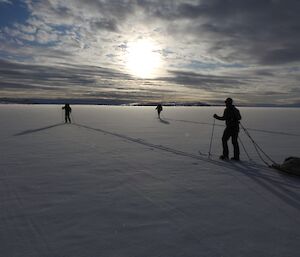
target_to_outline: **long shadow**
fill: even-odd
[[[161,123],[168,125],[171,123],[169,122],[168,121],[163,119],[159,117],[160,118],[158,118]]]
[[[273,134],[279,135],[292,136],[300,137],[300,134],[290,133],[277,131],[263,130],[261,129],[247,128],[247,130],[252,131],[260,132],[264,133]]]
[[[192,158],[198,160],[207,162],[221,167],[232,168],[236,167],[232,165],[235,162],[230,162],[215,160],[207,157],[207,156],[199,154],[200,155],[189,153],[168,147],[161,145],[154,144],[147,142],[144,140],[139,138],[135,138],[117,133],[112,132],[98,128],[95,128],[81,124],[73,123],[73,125],[91,130],[118,137],[136,143],[153,148],[175,154]],[[267,167],[253,162],[243,161],[243,164],[247,164],[249,168],[250,167],[252,166],[253,168],[262,169],[270,171],[274,169],[268,168]],[[274,170],[276,173],[277,171],[278,170]],[[289,174],[286,175],[289,176]],[[295,178],[298,179],[298,177]],[[255,174],[258,175],[260,174]]]
[[[15,136],[19,136],[35,133],[41,131],[50,129],[56,127],[64,125],[66,123],[56,123],[58,124],[50,125],[48,126],[35,129],[27,130],[20,132],[16,134],[13,135]]]
[[[168,147],[161,145],[154,144],[147,142],[144,140],[139,138],[135,138],[117,133],[112,132],[98,128],[94,128],[86,125],[78,124],[73,123],[73,125],[91,130],[118,137],[124,139],[125,139],[131,142],[137,143],[142,145],[171,153],[179,155],[188,157],[202,161],[204,161],[212,163],[223,167],[225,166],[232,167],[225,162],[221,163],[220,163],[204,157],[199,155],[189,153]]]
[[[144,140],[135,138],[117,133],[112,132],[98,128],[95,128],[84,125],[78,124],[73,123],[73,125],[95,131],[110,135],[124,139],[145,146],[153,148],[174,154],[187,157],[212,164],[220,167],[229,169],[237,171],[238,173],[242,173],[270,192],[275,195],[286,203],[295,208],[300,210],[300,196],[288,190],[284,186],[291,188],[300,189],[299,182],[300,182],[300,178],[286,174],[281,177],[276,176],[274,172],[278,173],[278,171],[252,162],[242,161],[244,162],[237,163],[229,161],[229,162],[211,159],[203,156],[189,153],[168,147],[161,145],[154,144],[147,142]],[[279,180],[283,178],[285,181]]]
[[[251,165],[245,162],[246,163],[233,163],[237,171],[242,172],[246,176],[276,196],[289,205],[299,210],[300,210],[300,195],[293,192],[289,190],[290,188],[299,189],[299,185],[300,179],[296,176],[290,176],[283,173],[278,176],[271,177],[271,176],[267,178],[263,176],[258,176],[254,175],[260,172],[261,168]],[[265,197],[262,193],[256,192],[263,198]],[[285,211],[282,207],[278,207],[282,210]]]
[[[247,130],[252,131],[265,133],[270,134],[282,135],[289,136],[293,136],[300,137],[300,134],[290,133],[278,131],[264,130],[263,129],[247,128]],[[187,123],[196,124],[205,125],[214,126],[213,123],[202,122],[186,120],[179,119],[175,119],[165,118],[167,120],[180,122]],[[225,125],[217,124],[214,125],[215,126],[220,127],[225,127]]]
[[[208,125],[212,126],[213,124],[214,123],[201,122],[188,120],[176,119],[164,118],[167,120],[180,122],[187,123],[197,124],[204,125]],[[224,125],[216,124],[215,125],[215,126],[224,127]]]

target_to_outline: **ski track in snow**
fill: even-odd
[[[111,135],[135,143],[152,148],[174,154],[206,162],[220,167],[234,170],[238,172],[241,172],[284,201],[287,202],[296,209],[300,210],[299,202],[299,198],[295,195],[289,190],[284,187],[282,182],[271,178],[268,173],[276,172],[278,171],[258,164],[244,161],[238,163],[230,161],[219,161],[209,158],[205,158],[200,156],[175,149],[161,145],[153,144],[139,138],[135,138],[125,135],[105,130],[99,128],[95,128],[85,125],[80,124],[72,123],[72,125],[94,131],[103,133],[105,135]],[[283,211],[286,215],[286,211],[282,208],[278,204],[274,202],[278,210]],[[293,184],[283,183],[289,187],[293,187]],[[294,219],[293,216],[288,215],[288,218]],[[258,193],[263,199],[265,197],[259,193]],[[300,189],[300,186],[296,186],[295,188]],[[276,187],[273,186],[276,184]],[[297,177],[294,179],[298,179]],[[265,171],[262,173],[260,172]]]
[[[2,184],[2,189],[5,193],[5,196],[3,197],[1,202],[9,202],[15,208],[9,208],[8,213],[1,219],[3,224],[6,224],[7,227],[10,228],[10,232],[14,234],[15,237],[20,238],[24,245],[21,247],[26,247],[30,246],[35,252],[39,256],[46,256],[50,254],[55,256],[54,252],[48,243],[45,234],[41,228],[34,220],[31,215],[26,212],[24,207],[21,192],[16,189],[14,184],[11,180],[6,171],[1,178]],[[20,229],[20,223],[18,219],[21,214],[22,216],[22,226],[26,226],[28,229],[26,235],[24,233],[24,229]]]
[[[238,163],[231,161],[222,161],[211,158],[205,157],[175,149],[161,145],[155,144],[148,142],[143,139],[139,138],[135,138],[125,135],[98,128],[76,123],[72,123],[68,125],[75,126],[89,130],[102,133],[105,135],[109,135],[123,139],[127,141],[139,144],[150,148],[159,150],[173,154],[194,159],[200,161],[206,162],[220,167],[234,170],[238,172],[241,172],[263,186],[283,200],[289,202],[293,206],[298,209],[299,202],[297,201],[295,202],[290,191],[282,186],[282,181],[272,179],[268,174],[274,172],[278,173],[278,171],[260,164],[254,162],[242,161]],[[19,133],[15,134],[15,136],[21,136],[57,127],[57,126],[66,125],[65,123],[56,124],[40,128],[23,131]],[[275,189],[267,183],[260,180],[254,178],[256,177],[261,178],[269,182],[271,181],[277,185],[277,189]],[[283,192],[283,194],[278,191],[279,188]],[[292,186],[294,185],[286,184],[286,186]],[[213,158],[217,155],[212,154]],[[299,189],[300,187],[295,187]],[[298,179],[297,177],[294,179]]]

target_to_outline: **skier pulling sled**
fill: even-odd
[[[231,136],[234,151],[234,155],[231,159],[231,160],[240,161],[240,153],[238,141],[239,127],[239,123],[241,119],[241,116],[239,110],[233,105],[233,101],[232,98],[227,98],[225,101],[226,107],[224,111],[223,116],[219,116],[216,114],[213,115],[214,118],[220,120],[224,120],[226,123],[226,127],[225,129],[222,137],[223,153],[220,157],[220,159],[224,160],[228,160],[229,158],[229,151],[227,142]]]

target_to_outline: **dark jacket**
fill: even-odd
[[[65,105],[65,106],[61,108],[64,109],[66,114],[72,113],[71,112],[72,110],[70,106],[69,105]]]
[[[161,112],[163,109],[162,105],[159,104],[159,106],[158,104],[156,108],[158,112]]]
[[[222,117],[218,117],[217,119],[221,120],[225,120],[227,129],[228,128],[238,128],[239,126],[239,121],[241,120],[241,116],[239,110],[233,105],[230,106],[225,108],[224,112]]]

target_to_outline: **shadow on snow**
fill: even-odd
[[[282,135],[289,136],[295,136],[300,137],[300,134],[291,133],[276,131],[267,130],[251,128],[246,128],[247,130],[252,131],[265,133],[270,134]],[[166,118],[166,120],[174,121],[178,122],[189,123],[202,125],[206,125],[213,126],[213,123],[202,122],[186,120],[178,119],[174,119]],[[217,124],[215,124],[215,126],[220,127],[225,127],[225,125]]]
[[[160,117],[158,118],[161,123],[168,125],[171,123],[167,121],[168,120],[163,119]]]
[[[139,144],[149,147],[167,152],[178,155],[183,156],[202,161],[224,168],[226,168],[237,171],[243,174],[270,192],[275,195],[283,201],[297,209],[300,210],[300,197],[296,194],[287,188],[292,188],[299,189],[299,185],[300,179],[296,176],[292,176],[288,174],[284,175],[285,174],[279,173],[281,177],[275,176],[274,172],[278,173],[278,171],[264,166],[256,163],[244,161],[242,162],[230,162],[215,160],[205,157],[171,148],[166,146],[149,143],[144,140],[135,138],[117,133],[112,132],[98,128],[94,128],[86,125],[78,124],[73,123],[73,125],[91,130],[118,137]],[[244,182],[241,181],[238,177],[231,173],[231,175],[247,186]],[[260,193],[261,192],[256,191],[262,198],[266,197]],[[277,208],[281,208],[280,206]]]
[[[15,136],[19,136],[35,133],[41,131],[50,129],[56,127],[66,124],[64,123],[58,123],[56,124],[47,126],[35,129],[27,130],[20,132],[16,134],[13,135]]]
[[[300,197],[295,193],[290,191],[288,188],[292,188],[299,189],[300,178],[287,174],[280,173],[281,177],[275,176],[274,171],[278,174],[278,171],[256,163],[244,161],[240,162],[229,162],[217,160],[195,154],[189,153],[168,147],[161,145],[153,144],[142,139],[135,138],[125,135],[104,130],[99,128],[95,128],[81,124],[73,123],[71,125],[90,130],[117,137],[145,146],[170,153],[209,163],[221,167],[237,171],[243,174],[288,204],[299,210],[300,210]],[[30,134],[64,125],[65,123],[56,124],[44,127],[25,131],[16,134],[13,136],[20,136]],[[243,182],[234,174],[230,173],[229,175],[233,176],[246,186],[248,185],[244,182]],[[262,197],[266,197],[259,192],[256,191]]]

